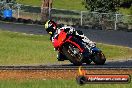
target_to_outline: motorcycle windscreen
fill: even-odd
[[[59,35],[55,38],[53,44],[55,48],[58,48],[60,45],[61,47],[61,45],[66,38],[67,33],[66,33],[63,31],[61,31]]]

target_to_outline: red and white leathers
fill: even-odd
[[[93,42],[82,33],[82,31],[78,30],[79,31],[75,30],[76,29],[70,26],[63,26],[65,27],[58,28],[54,34],[54,35],[51,36],[51,41],[54,42],[54,38],[62,31],[60,30],[66,30],[66,32],[70,34],[74,34],[76,36],[82,37],[81,38],[85,44],[89,47],[95,47],[96,46],[95,42]]]

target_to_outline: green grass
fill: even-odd
[[[132,83],[128,84],[88,84],[81,86],[77,84],[75,80],[57,80],[53,79],[55,80],[0,80],[0,88],[132,88]]]
[[[127,47],[119,46],[104,44],[99,44],[101,43],[97,44],[97,48],[98,46],[104,53],[108,60],[109,59],[127,59],[130,58],[128,59],[132,58],[132,49],[131,49]]]
[[[60,0],[62,1],[58,0],[54,0],[53,7],[62,9],[75,10],[86,10],[86,9],[82,4],[82,0]]]
[[[42,0],[31,0],[33,1],[25,0],[16,0],[18,3],[27,5],[40,6],[41,6],[41,4]]]
[[[83,5],[82,4],[82,0],[53,0],[53,8],[65,9],[72,10],[86,10],[85,6]],[[42,0],[31,0],[33,1],[25,0],[16,0],[17,2],[22,4],[29,5],[37,6],[41,6],[41,4]]]
[[[51,63],[56,61],[56,53],[53,49],[52,45],[49,40],[49,36],[47,35],[43,36],[33,35],[26,35],[18,33],[5,32],[1,31],[0,32],[0,65],[5,64],[9,65],[12,64],[28,64],[32,63],[33,64],[42,63],[46,63],[51,62]]]
[[[41,35],[43,36],[37,35],[27,35],[20,33],[16,33],[4,31],[0,30],[0,65],[11,65],[28,64],[43,64],[54,63],[58,62],[56,58],[57,52],[53,50],[53,48],[52,44],[49,39],[49,35]],[[98,47],[103,51],[106,56],[107,59],[121,59],[132,58],[132,49],[118,46],[114,46],[102,44],[97,44]],[[66,62],[67,64],[67,61],[63,62],[65,63]]]

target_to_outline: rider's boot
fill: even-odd
[[[57,57],[58,61],[63,61],[67,59],[66,56],[61,53],[58,53]]]

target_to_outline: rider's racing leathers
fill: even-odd
[[[56,37],[61,31],[61,30],[65,30],[68,34],[73,34],[73,35],[78,37],[82,39],[86,46],[90,48],[91,47],[95,47],[96,45],[94,41],[93,43],[90,39],[89,41],[89,38],[86,37],[82,32],[83,31],[78,30],[74,30],[76,29],[70,26],[63,26],[65,27],[58,28],[54,34],[52,35],[51,35],[50,39],[53,43],[54,41],[54,40]],[[60,61],[62,61],[66,59],[66,58],[63,54],[59,52],[57,56],[57,59]],[[55,48],[55,50],[56,50],[56,49]]]

